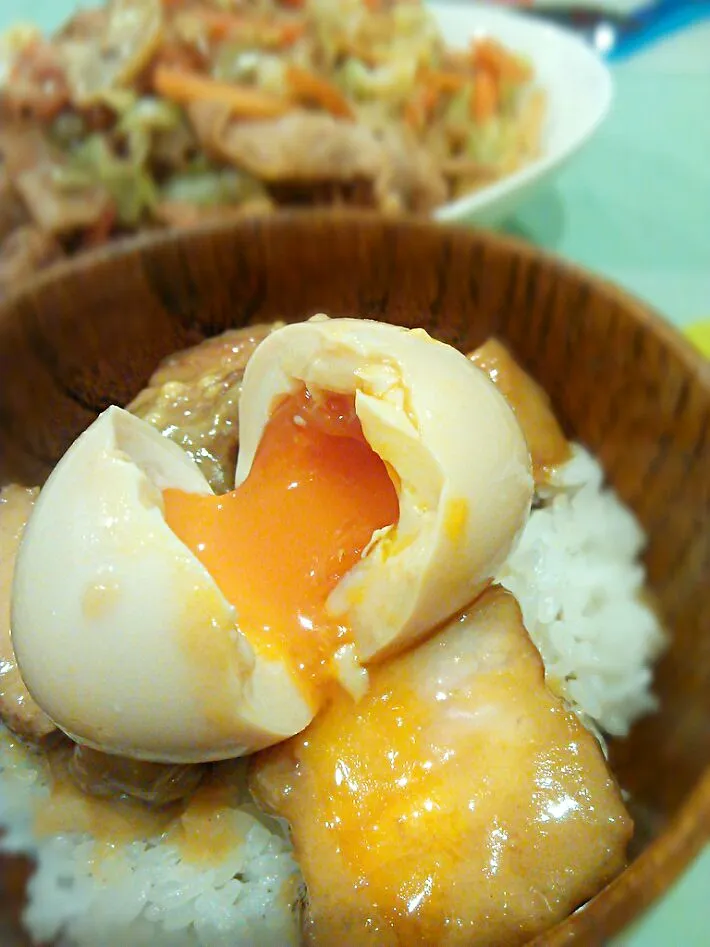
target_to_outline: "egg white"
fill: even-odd
[[[13,583],[12,634],[20,671],[33,697],[60,728],[76,741],[107,752],[149,760],[190,763],[238,756],[278,741],[303,729],[313,714],[283,663],[259,657],[239,630],[238,617],[203,566],[169,528],[164,519],[161,490],[171,487],[205,495],[212,491],[190,456],[146,423],[112,406],[79,437],[56,467],[41,492],[21,544]]]

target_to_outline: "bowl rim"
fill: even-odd
[[[629,313],[663,342],[710,394],[710,360],[653,305],[611,279],[519,236],[505,233],[465,220],[441,220],[409,213],[391,217],[376,210],[353,208],[319,208],[283,207],[270,214],[238,217],[204,222],[186,227],[158,229],[116,238],[104,245],[52,263],[0,299],[0,323],[6,318],[10,310],[25,298],[37,295],[47,286],[95,266],[109,266],[114,257],[126,258],[171,243],[217,237],[223,233],[295,226],[307,230],[310,226],[333,225],[339,228],[356,226],[373,230],[382,229],[393,232],[440,231],[446,240],[464,232],[477,242],[484,243],[529,262],[538,261],[564,275],[586,283]]]
[[[162,230],[127,237],[47,268],[0,302],[0,326],[24,300],[41,295],[44,288],[95,267],[109,268],[114,260],[150,252],[154,248],[176,243],[184,244],[241,232],[246,237],[261,230],[296,228],[308,232],[309,228],[324,226],[384,233],[414,234],[425,231],[439,233],[442,242],[463,238],[473,243],[488,245],[508,255],[543,264],[564,277],[570,276],[585,283],[596,293],[620,307],[644,329],[656,335],[682,363],[685,370],[698,381],[710,401],[710,362],[682,334],[651,306],[609,280],[519,238],[455,223],[443,223],[410,215],[389,218],[368,210],[286,209],[271,215],[213,222],[179,230]],[[528,943],[530,947],[560,947],[586,935],[589,943],[601,943],[603,939],[618,932],[667,891],[670,886],[710,840],[710,759],[693,788],[658,836],[624,871],[584,906]]]

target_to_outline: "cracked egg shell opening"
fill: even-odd
[[[240,405],[240,450],[236,473],[236,486],[246,480],[275,404],[304,385],[310,390],[355,395],[355,408],[366,440],[393,472],[400,508],[398,523],[377,533],[357,564],[332,591],[327,604],[333,616],[351,628],[361,661],[368,661],[403,649],[473,600],[498,570],[517,540],[529,513],[533,487],[530,460],[524,436],[510,407],[489,379],[455,349],[433,339],[424,331],[357,319],[331,319],[318,315],[307,322],[284,326],[261,343],[247,366]]]
[[[235,612],[204,567],[180,541],[164,521],[161,490],[172,487],[195,493],[212,493],[208,484],[189,456],[147,424],[119,408],[110,407],[78,438],[56,467],[41,492],[21,545],[13,584],[12,633],[20,671],[33,697],[59,727],[76,741],[106,752],[161,762],[200,762],[243,755],[295,734],[310,722],[312,711],[283,663],[258,657],[238,629]]]

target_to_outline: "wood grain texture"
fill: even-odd
[[[198,339],[247,322],[302,319],[320,311],[424,326],[435,336],[468,351],[495,332],[548,391],[566,430],[598,455],[612,484],[633,508],[649,535],[647,563],[651,585],[673,639],[658,669],[657,688],[663,709],[637,726],[630,739],[611,748],[615,771],[646,814],[656,836],[622,876],[560,927],[535,941],[535,945],[599,944],[663,890],[710,835],[710,368],[670,327],[618,289],[515,241],[416,221],[386,221],[365,213],[315,213],[291,213],[176,235],[162,235],[111,248],[48,273],[0,308],[0,481],[40,482],[71,441],[105,405],[130,401],[163,356]]]

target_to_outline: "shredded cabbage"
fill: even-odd
[[[472,159],[489,169],[494,170],[511,161],[517,150],[518,143],[517,128],[515,123],[495,115],[482,126],[475,127],[470,134],[467,142],[466,153]]]
[[[140,163],[130,158],[119,158],[110,148],[104,136],[94,133],[75,149],[65,167],[57,170],[57,183],[66,188],[76,188],[93,184],[102,184],[115,203],[117,218],[125,226],[136,226],[158,203],[158,192],[152,177]]]
[[[348,58],[338,74],[338,83],[345,93],[358,99],[367,100],[385,99],[400,103],[412,94],[416,85],[417,73],[417,61],[411,58],[402,58],[380,66],[370,68],[358,59]]]
[[[472,85],[461,89],[452,96],[447,106],[443,116],[443,122],[447,130],[455,132],[462,128],[466,130],[470,128],[471,124],[471,101]]]
[[[169,131],[177,127],[183,122],[181,110],[173,104],[153,97],[143,97],[134,101],[131,107],[125,111],[116,128],[118,135],[124,137],[126,149],[133,162],[142,166],[149,158],[155,133]]]
[[[161,198],[165,200],[188,203],[203,206],[215,206],[221,204],[235,204],[265,194],[263,187],[253,177],[231,168],[218,170],[211,169],[190,171],[182,174],[173,175],[165,184],[161,190]]]
[[[50,134],[53,141],[62,148],[74,146],[86,133],[86,124],[82,116],[74,112],[61,112],[51,125]]]
[[[285,87],[285,77],[286,65],[284,59],[272,53],[268,53],[252,48],[246,48],[240,43],[222,44],[217,56],[211,74],[221,81],[247,82],[276,95],[283,94]]]

